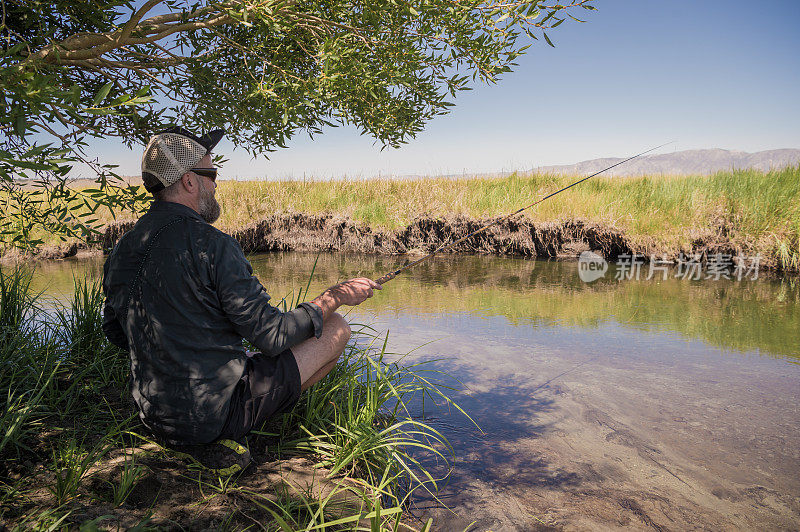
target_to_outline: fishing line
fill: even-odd
[[[550,198],[591,178],[615,167],[672,143],[676,141],[671,141],[655,147],[654,147],[625,159],[583,178],[544,197],[505,216],[487,224],[482,227],[455,241],[443,244],[432,252],[425,256],[384,275],[374,281],[378,284],[384,284],[394,278],[400,273],[431,258],[442,251],[466,240],[473,236],[478,234],[493,226],[498,224]]]

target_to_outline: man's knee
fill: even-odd
[[[332,333],[337,347],[337,356],[343,351],[352,334],[351,329],[345,318],[338,313],[333,313],[326,321],[324,327],[332,329]]]

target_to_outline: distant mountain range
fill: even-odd
[[[710,174],[721,170],[753,168],[766,171],[800,164],[800,149],[781,149],[764,151],[753,153],[720,149],[705,149],[701,150],[689,150],[670,153],[644,156],[607,171],[603,175],[630,176],[660,174],[693,174],[698,175]],[[567,165],[542,166],[531,169],[532,172],[583,175],[594,173],[625,159],[626,158],[600,158]]]

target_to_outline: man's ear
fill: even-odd
[[[196,177],[189,172],[185,172],[181,177],[181,181],[183,189],[190,193],[192,193],[197,186]]]

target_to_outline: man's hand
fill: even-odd
[[[329,294],[337,301],[339,305],[345,305],[354,306],[359,304],[373,296],[373,289],[381,290],[382,286],[367,278],[356,278],[338,284],[325,291]]]
[[[382,286],[367,278],[355,278],[338,284],[329,288],[319,296],[311,301],[322,308],[323,314],[323,320],[327,319],[339,306],[343,305],[356,306],[373,296],[373,290],[380,290]]]

